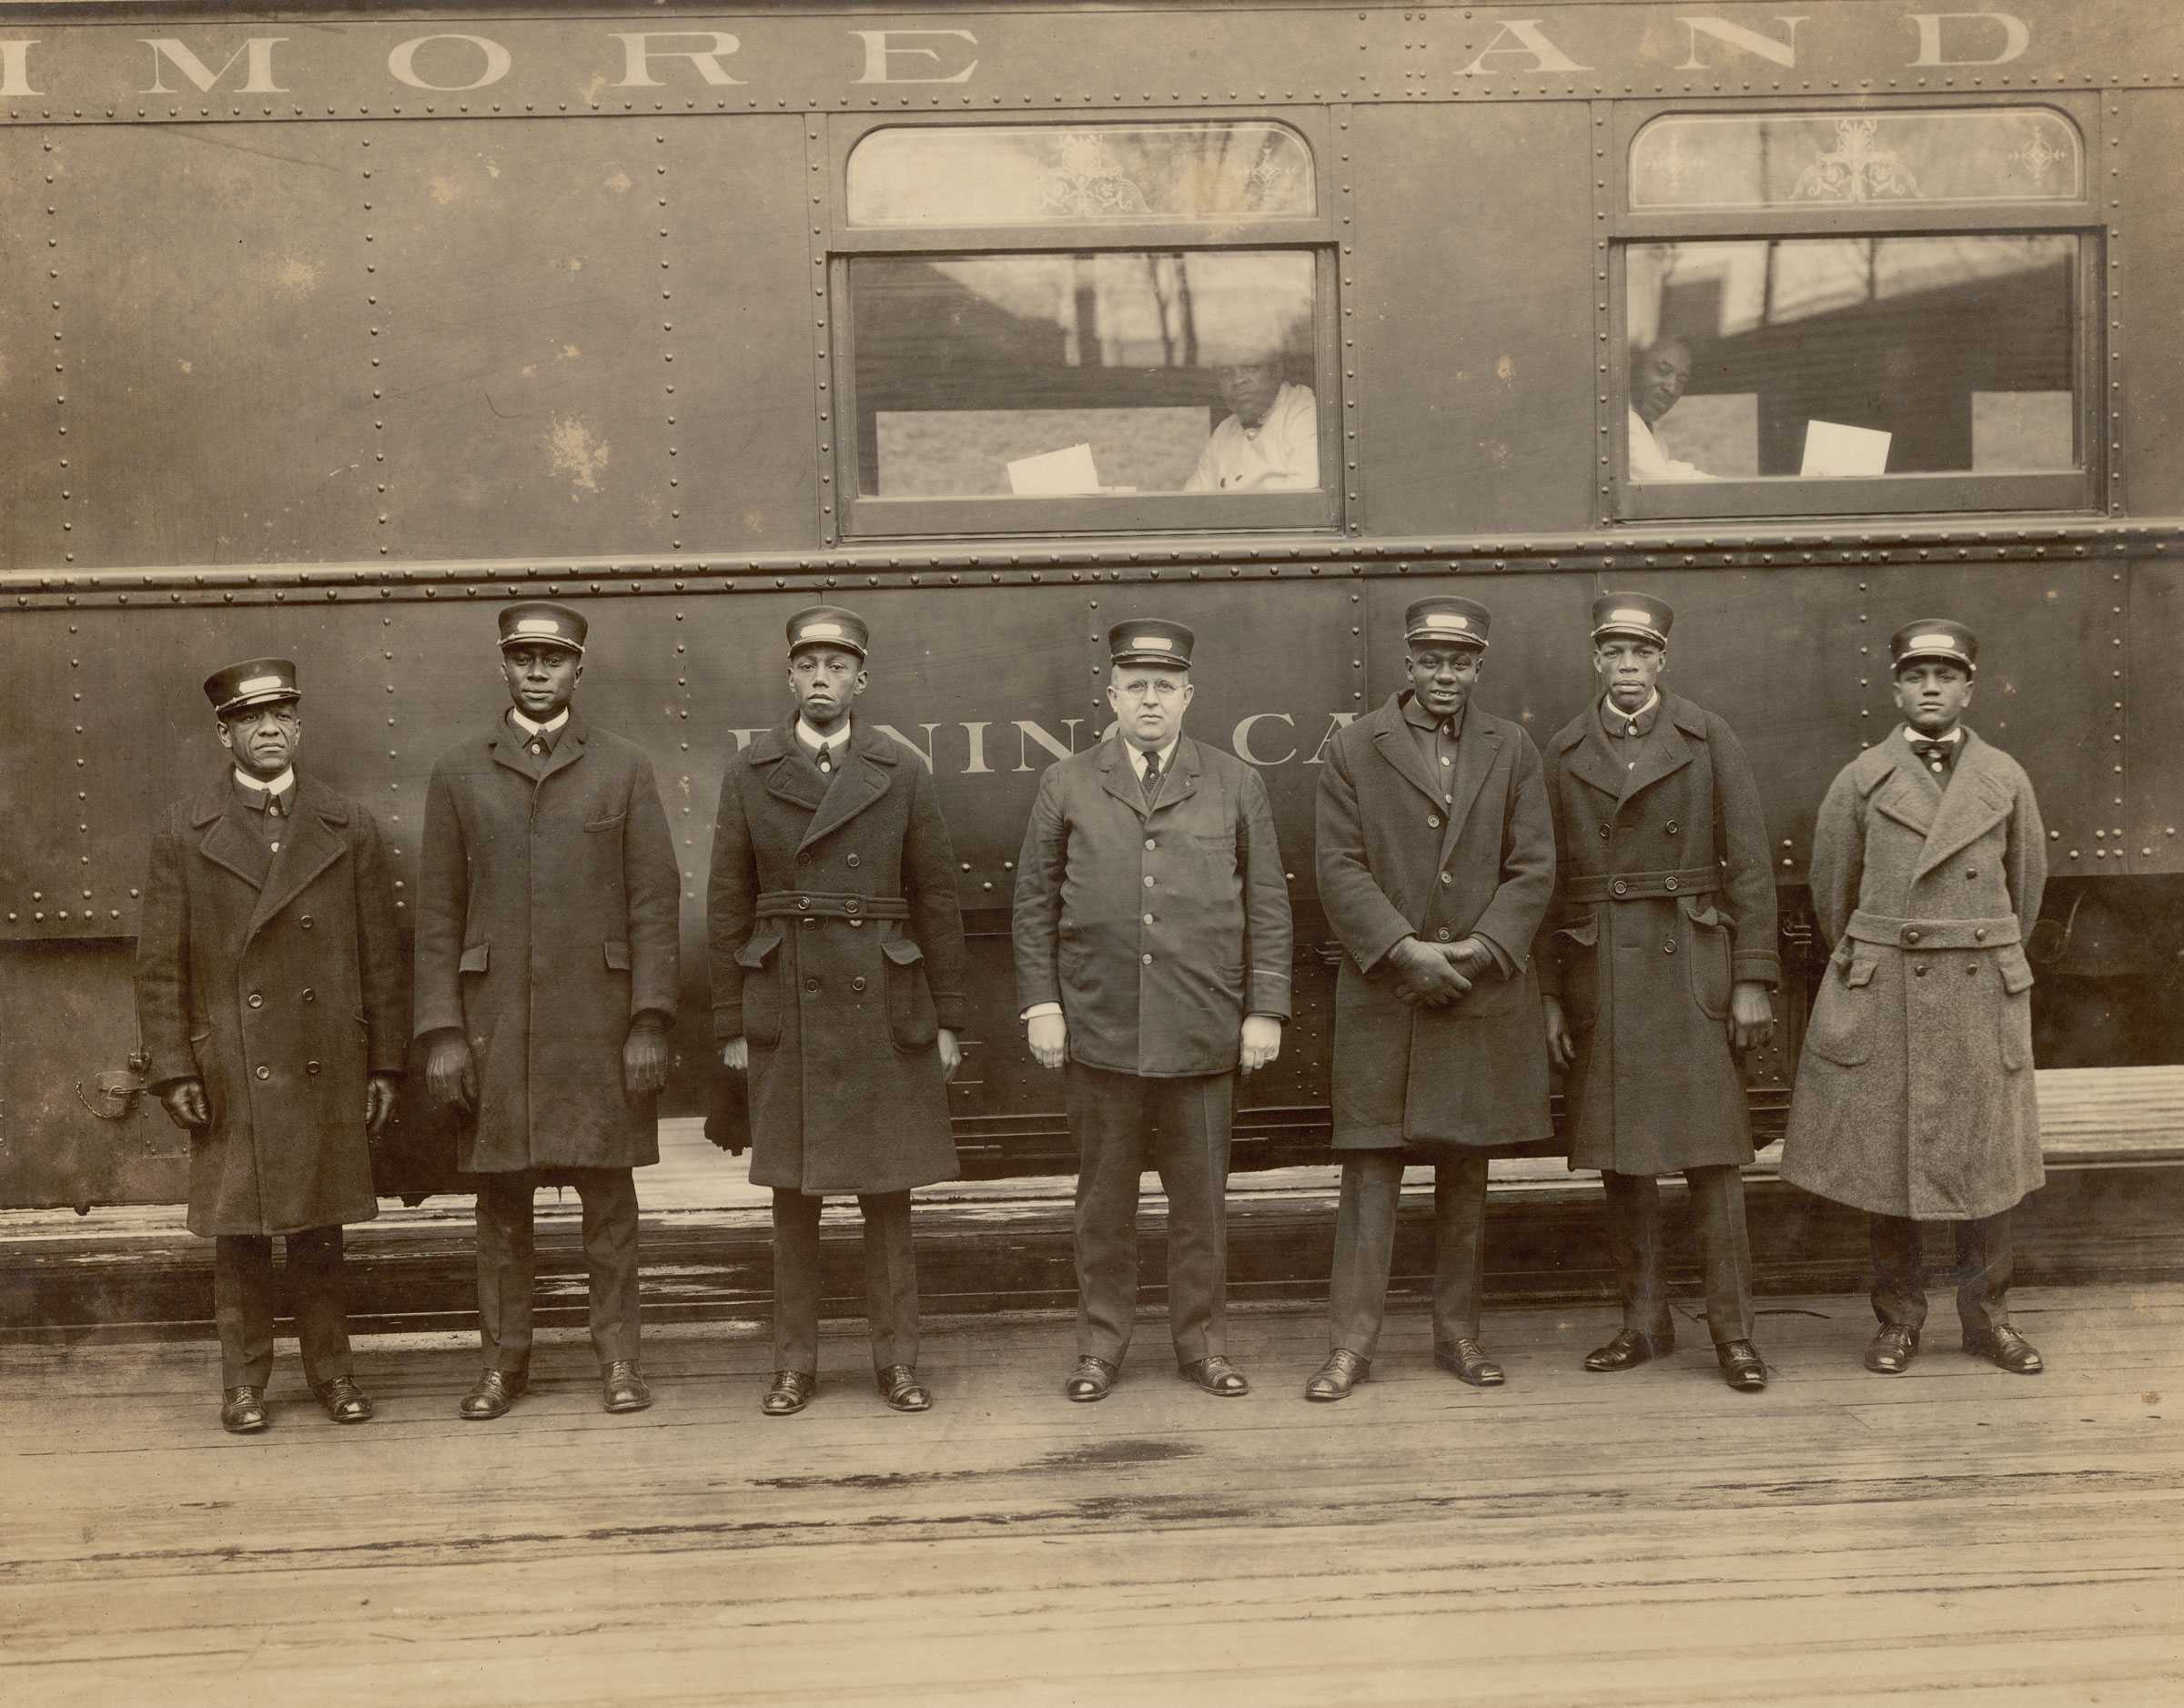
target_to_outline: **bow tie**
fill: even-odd
[[[1956,752],[1956,743],[1935,741],[1916,741],[1911,743],[1913,751],[1935,771],[1946,771]]]

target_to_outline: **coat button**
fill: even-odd
[[[847,915],[854,916],[861,913],[861,901],[857,898],[852,897],[845,900],[844,905],[844,910]]]
[[[301,928],[305,930],[309,930],[313,928],[313,921],[312,916],[307,914],[300,916],[298,923]]]
[[[1671,893],[1679,890],[1679,884],[1677,879],[1672,875],[1664,881],[1664,888]]]
[[[1914,966],[1914,975],[1917,977],[1925,977],[1929,970],[1926,964],[1922,963]]]
[[[1452,940],[1452,931],[1448,927],[1444,926],[1438,929],[1436,935],[1439,942],[1449,942]]]
[[[268,1066],[261,1065],[255,1069],[255,1076],[262,1081],[270,1078],[270,1070]]]
[[[1445,871],[1440,874],[1440,882],[1443,886],[1452,885],[1452,874]]]
[[[812,927],[816,925],[818,922],[815,917],[805,916],[799,923],[804,927]]]
[[[1439,816],[1430,814],[1427,821],[1429,828],[1440,829],[1441,822]]]
[[[1153,925],[1155,921],[1155,915],[1149,912],[1142,915],[1142,923],[1148,925]]]
[[[853,869],[860,865],[860,856],[854,852],[846,854],[846,864]]]
[[[820,980],[815,977],[807,977],[804,983],[804,988],[807,993],[816,993],[820,988]]]
[[[253,991],[248,997],[248,1006],[254,1010],[263,1007],[263,998],[261,994]]]
[[[1148,874],[1143,879],[1143,886],[1148,889],[1155,886],[1155,878]]]
[[[1677,821],[1672,819],[1668,821],[1664,828],[1667,834],[1673,836],[1678,834],[1680,831],[1680,826]]]
[[[811,901],[809,895],[799,895],[797,903],[798,910],[808,911],[811,905]]]
[[[1904,940],[1910,944],[1917,944],[1921,939],[1922,934],[1917,928],[1906,926],[1903,933]]]
[[[1628,886],[1625,881],[1620,877],[1612,882],[1611,889],[1613,894],[1620,897],[1627,894]]]
[[[1154,958],[1151,953],[1147,953],[1141,955],[1141,961],[1143,965],[1152,965]]]
[[[315,1060],[308,1060],[306,1064],[306,1071],[308,1076],[317,1076],[320,1071],[320,1064]]]
[[[310,987],[306,987],[300,992],[299,1000],[305,1003],[312,1003],[316,1001],[315,991]]]
[[[1155,839],[1148,838],[1144,844],[1144,847],[1148,851],[1156,849],[1157,845]]]
[[[1974,932],[1975,939],[1978,941],[1984,941],[1987,934],[1986,927],[1977,927]]]
[[[1967,881],[1976,880],[1978,874],[1976,869],[1967,868],[1965,874]]]
[[[1673,941],[1663,945],[1663,954],[1672,955],[1676,953],[1676,945]]]
[[[1612,834],[1611,825],[1603,824],[1599,826],[1598,834],[1602,840],[1608,840]]]
[[[1975,962],[1967,964],[1966,970],[1967,975],[1977,975],[1978,969],[1977,964]]]
[[[852,984],[853,992],[863,994],[867,988],[867,979],[862,975],[853,977]]]

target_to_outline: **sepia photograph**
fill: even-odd
[[[0,0],[0,1701],[61,1705],[1036,1704],[2169,1708],[2184,1700],[2184,6],[2174,0]]]

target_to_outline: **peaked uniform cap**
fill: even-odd
[[[1124,665],[1156,664],[1184,670],[1190,668],[1196,633],[1188,625],[1170,621],[1148,618],[1124,621],[1112,626],[1108,636],[1112,663]]]
[[[1919,619],[1896,631],[1889,642],[1893,669],[1918,660],[1938,660],[1960,664],[1969,671],[1977,671],[1977,642],[1975,633],[1965,624],[1943,618]]]
[[[588,632],[587,619],[572,609],[548,601],[525,601],[503,608],[499,614],[499,644],[502,649],[526,645],[555,645],[582,654]]]
[[[1491,616],[1486,607],[1475,601],[1455,596],[1435,596],[1417,601],[1409,607],[1405,615],[1405,637],[1407,641],[1471,646],[1483,650],[1489,643]]]
[[[1592,604],[1592,638],[1596,642],[1612,635],[1635,638],[1665,647],[1674,619],[1673,608],[1659,598],[1636,592],[1609,592],[1597,597]]]
[[[232,664],[205,679],[203,689],[218,716],[254,706],[300,700],[296,664],[288,659],[260,658]]]
[[[868,655],[869,630],[864,621],[854,612],[842,606],[821,604],[801,609],[789,618],[786,627],[788,649],[792,655],[803,647],[823,645],[837,647],[855,653],[861,661]]]

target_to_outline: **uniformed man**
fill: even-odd
[[[715,1027],[726,1066],[749,1073],[753,1184],[774,1188],[775,1374],[762,1408],[771,1417],[801,1411],[815,1390],[821,1279],[819,1223],[825,1194],[855,1194],[863,1211],[871,1347],[879,1393],[897,1411],[927,1410],[931,1393],[917,1377],[918,1297],[910,1218],[912,1188],[957,1177],[945,1085],[961,1061],[966,955],[952,848],[930,777],[895,741],[853,718],[853,703],[868,687],[869,627],[854,611],[818,604],[795,612],[786,626],[792,713],[728,762],[721,791],[708,894]]]
[[[1064,1072],[1066,1107],[1080,1164],[1076,1197],[1078,1360],[1064,1389],[1071,1400],[1096,1401],[1109,1392],[1131,1338],[1137,1280],[1136,1213],[1140,1176],[1149,1153],[1168,1194],[1170,1327],[1180,1375],[1218,1396],[1244,1395],[1249,1384],[1225,1353],[1225,1188],[1237,1069],[1249,1073],[1275,1060],[1290,1006],[1291,925],[1285,876],[1264,784],[1248,764],[1183,734],[1195,634],[1183,623],[1142,618],[1111,629],[1108,699],[1117,719],[1114,736],[1045,772],[1020,854],[1013,924],[1018,993],[1032,1054],[1041,1066]]]
[[[1332,1097],[1333,1145],[1344,1162],[1330,1289],[1330,1354],[1305,1390],[1310,1400],[1340,1400],[1368,1374],[1382,1321],[1405,1157],[1430,1157],[1435,1165],[1436,1270],[1432,1315],[1436,1364],[1473,1386],[1500,1386],[1505,1376],[1479,1341],[1488,1153],[1550,1137],[1549,1073],[1531,950],[1554,884],[1553,828],[1539,753],[1522,728],[1471,702],[1490,647],[1491,614],[1478,601],[1452,596],[1418,600],[1405,613],[1407,687],[1329,742],[1318,793],[1316,856],[1321,905],[1346,954],[1338,976]]]
[[[642,1410],[652,1400],[639,1369],[638,1205],[632,1170],[658,1160],[654,1097],[665,1082],[676,994],[680,879],[650,760],[632,744],[586,722],[571,705],[583,669],[587,619],[560,604],[531,601],[505,608],[499,618],[501,670],[512,706],[442,755],[428,796],[416,942],[416,1026],[433,1097],[467,1115],[458,1147],[459,1167],[480,1176],[476,1209],[482,1372],[459,1406],[470,1420],[501,1417],[526,1387],[532,1343],[533,1196],[540,1185],[573,1185],[581,1198],[592,1333],[608,1411]]]
[[[287,659],[254,659],[214,673],[204,685],[229,763],[188,802],[171,808],[154,834],[137,948],[136,991],[149,1086],[191,1138],[187,1227],[215,1240],[215,1303],[222,1360],[222,1427],[238,1433],[264,1430],[276,1316],[272,1236],[282,1235],[307,1381],[330,1418],[342,1424],[369,1420],[373,1403],[354,1380],[347,1329],[342,1227],[377,1215],[369,1147],[391,1113],[405,1056],[407,1007],[390,880],[379,832],[369,812],[294,768],[302,736],[297,668]]]
[[[2030,1035],[2031,970],[2022,943],[2038,915],[2046,872],[2046,839],[2032,785],[2020,765],[1963,723],[1976,684],[1978,641],[1964,623],[1935,617],[1913,622],[1893,635],[1894,698],[1905,722],[1838,773],[1819,810],[1810,874],[1816,923],[1834,949],[1803,1045],[1781,1174],[1813,1193],[1869,1211],[1876,1330],[1864,1358],[1869,1370],[1901,1374],[1916,1355],[1926,1310],[1918,1221],[1948,1220],[1955,1225],[1958,1309],[1965,1350],[2018,1375],[2040,1372],[2042,1357],[2010,1323],[2011,1208],[2044,1181]]]
[[[1764,1390],[1767,1371],[1752,1341],[1751,1268],[1740,1169],[1754,1154],[1738,1055],[1772,1036],[1771,988],[1779,983],[1775,901],[1758,792],[1742,746],[1721,717],[1660,688],[1674,613],[1664,601],[1637,593],[1607,593],[1592,606],[1594,664],[1604,695],[1552,738],[1545,760],[1558,846],[1557,890],[1541,965],[1549,1050],[1563,1067],[1572,1168],[1601,1168],[1623,1306],[1623,1328],[1584,1360],[1592,1371],[1623,1371],[1672,1349],[1674,1331],[1665,1287],[1657,1175],[1680,1168],[1690,1188],[1703,1262],[1708,1320],[1723,1377],[1734,1390]]]

